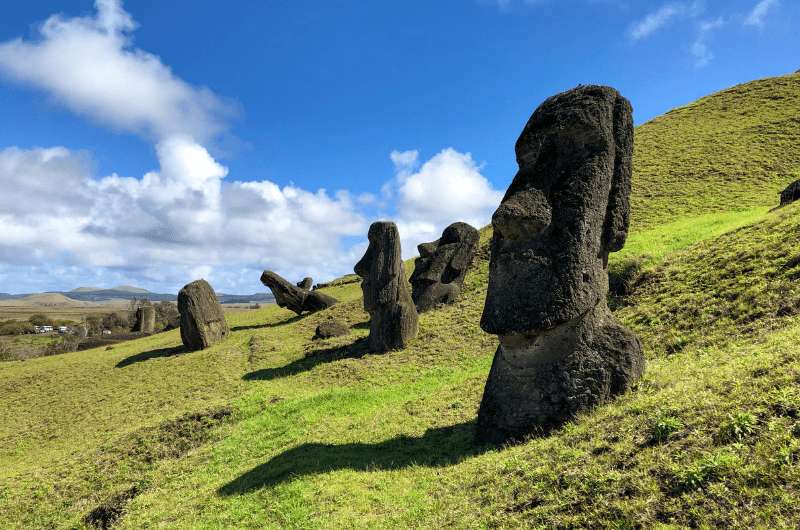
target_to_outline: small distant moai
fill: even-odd
[[[178,310],[180,314],[180,330],[183,343],[188,350],[192,351],[204,349],[224,339],[230,332],[221,306],[213,289],[206,280],[201,279],[188,284],[181,289],[178,295]]]
[[[149,304],[139,306],[136,310],[135,319],[134,332],[147,333],[153,333],[155,329],[156,315],[155,307]]]
[[[261,277],[261,282],[271,290],[279,307],[285,308],[289,309],[299,315],[305,312],[314,312],[326,309],[338,303],[338,300],[328,295],[293,285],[278,274],[268,270],[264,270]],[[310,285],[311,279],[307,278],[308,282]]]
[[[789,185],[784,189],[780,195],[780,206],[784,206],[792,203],[800,199],[800,180],[796,180]]]
[[[354,267],[354,272],[363,279],[361,285],[364,302],[364,308],[370,315],[369,349],[374,352],[382,352],[405,347],[409,340],[415,337],[418,331],[418,315],[409,291],[403,265],[399,235],[396,225],[391,222],[375,222],[370,226],[368,234],[369,245],[364,256]]]
[[[581,86],[549,98],[533,114],[515,145],[519,170],[492,219],[493,230],[488,290],[480,327],[499,336],[500,344],[494,358],[478,414],[477,439],[482,442],[501,443],[558,427],[579,412],[600,404],[627,390],[645,371],[641,342],[633,332],[618,322],[607,306],[609,252],[619,251],[625,243],[629,223],[633,136],[631,103],[610,87]]]
[[[415,268],[410,280],[412,288],[412,296],[418,312],[424,312],[439,304],[453,303],[461,292],[466,274],[472,263],[479,240],[479,232],[467,223],[457,222],[447,227],[439,240],[418,245],[419,256],[415,262]]]
[[[310,277],[306,277],[299,281],[296,285],[296,286],[304,290],[308,291],[312,289],[313,285],[313,279]]]

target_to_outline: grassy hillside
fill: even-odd
[[[325,289],[343,302],[328,311],[300,318],[275,306],[227,316],[234,331],[227,341],[203,352],[183,353],[176,331],[104,349],[1,365],[0,373],[0,528],[57,527],[299,528],[518,527],[799,527],[796,501],[800,477],[800,277],[800,204],[770,212],[786,174],[798,170],[800,159],[769,166],[756,164],[736,179],[727,164],[704,173],[683,150],[706,145],[706,159],[726,157],[712,141],[721,122],[749,143],[735,152],[771,153],[772,135],[747,136],[762,123],[792,125],[774,118],[772,82],[777,93],[800,92],[800,76],[761,81],[713,96],[638,128],[634,230],[625,249],[612,257],[615,314],[642,336],[648,359],[647,374],[634,391],[551,434],[508,448],[477,447],[472,441],[476,411],[497,340],[479,329],[488,269],[488,230],[482,230],[482,249],[459,302],[420,316],[420,334],[406,350],[377,355],[366,353],[367,315],[362,311],[359,284],[349,283]],[[352,335],[323,341],[311,341],[315,326],[330,317],[349,323]],[[750,94],[723,114],[721,100]],[[683,187],[670,180],[683,171]],[[724,190],[748,198],[734,201]]]

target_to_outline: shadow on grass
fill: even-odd
[[[139,353],[123,359],[116,364],[116,368],[121,368],[140,362],[146,361],[152,359],[172,356],[187,352],[187,351],[183,345],[175,347],[157,349]]]
[[[235,479],[217,490],[220,495],[227,496],[246,493],[292,480],[301,476],[318,474],[344,469],[359,471],[376,470],[394,470],[412,466],[441,467],[455,464],[469,457],[478,455],[490,449],[490,446],[481,446],[474,443],[475,422],[471,421],[446,427],[429,429],[420,437],[402,436],[374,444],[356,443],[338,445],[314,443],[307,443],[287,450]]]
[[[368,338],[361,338],[348,345],[338,347],[314,350],[307,353],[305,357],[296,360],[282,367],[261,369],[245,374],[241,379],[248,380],[271,380],[298,374],[299,373],[310,370],[316,366],[321,364],[333,362],[342,359],[354,358],[355,359],[363,357],[368,351]]]
[[[369,330],[370,328],[370,320],[366,320],[368,321],[361,322],[353,325],[352,328],[355,329],[365,329]]]
[[[292,317],[285,320],[273,323],[269,323],[253,325],[239,326],[232,327],[231,331],[251,330],[256,329],[272,328],[290,324],[296,322],[301,319],[305,315],[296,315]]]

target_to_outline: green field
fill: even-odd
[[[800,486],[800,266],[800,203],[773,212],[778,190],[800,171],[800,75],[755,82],[711,97],[653,120],[637,129],[634,225],[626,249],[612,256],[611,274],[628,282],[613,302],[616,315],[642,337],[648,362],[646,375],[633,391],[550,434],[508,448],[479,447],[472,442],[476,412],[497,340],[479,329],[488,272],[488,229],[482,230],[482,246],[461,298],[455,304],[420,315],[420,335],[404,350],[376,356],[365,351],[368,315],[362,311],[359,284],[340,285],[324,290],[343,301],[332,309],[301,318],[275,306],[227,315],[233,331],[229,339],[203,352],[183,353],[177,330],[103,349],[0,364],[0,528],[69,528],[110,524],[118,528],[679,528],[683,527],[798,528],[797,499]],[[332,317],[349,323],[352,335],[312,342],[316,324]]]

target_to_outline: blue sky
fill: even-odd
[[[220,292],[260,292],[259,271],[268,267],[293,279],[310,274],[321,280],[350,271],[362,250],[368,224],[379,217],[398,220],[407,256],[418,242],[435,239],[447,223],[458,220],[485,224],[516,169],[512,145],[528,117],[543,98],[581,83],[612,84],[633,102],[637,124],[711,92],[748,80],[788,73],[800,69],[800,3],[790,0],[625,1],[621,0],[426,0],[399,2],[256,1],[220,3],[178,0],[162,1],[67,0],[9,4],[0,22],[0,107],[6,126],[0,129],[0,184],[13,191],[0,204],[0,292],[25,292],[130,282],[157,291],[174,291],[196,277],[207,276]]]

